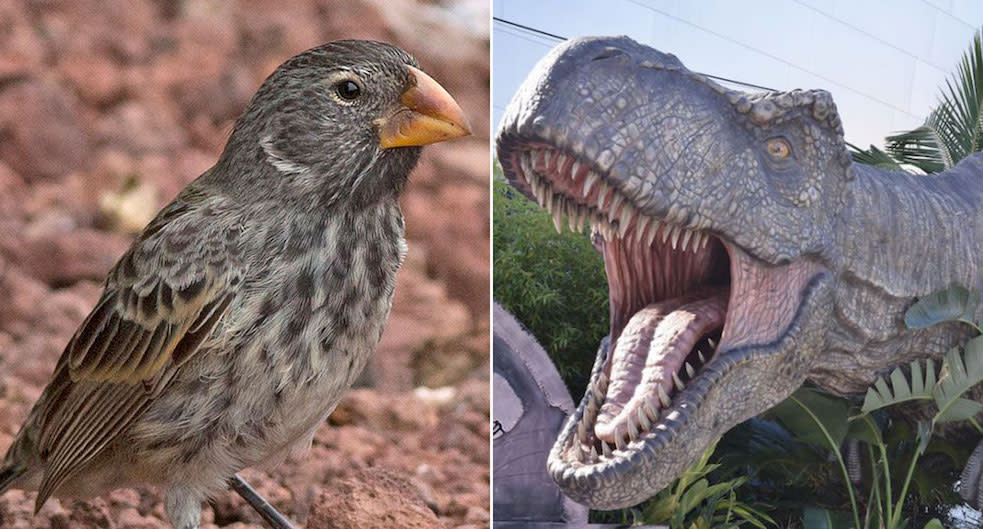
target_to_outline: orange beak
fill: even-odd
[[[411,85],[400,97],[401,106],[387,117],[378,120],[380,143],[382,148],[413,146],[420,146],[469,135],[471,134],[471,129],[461,108],[442,86],[421,70],[407,65],[411,80]]]

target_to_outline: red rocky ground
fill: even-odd
[[[342,0],[112,0],[5,0],[0,3],[0,451],[5,451],[48,377],[63,346],[98,297],[103,276],[146,221],[182,187],[215,162],[235,118],[261,81],[284,59],[314,45],[337,38],[372,38],[402,45],[457,98],[471,118],[474,138],[428,148],[403,201],[411,252],[400,276],[392,319],[364,387],[352,392],[318,433],[310,454],[267,471],[248,469],[243,475],[287,515],[305,527],[487,527],[489,502],[488,383],[488,4],[480,0],[453,2]],[[163,529],[160,493],[149,488],[119,491],[91,503],[51,500],[37,517],[31,518],[32,496],[13,490],[0,497],[0,528],[78,528]],[[238,497],[226,492],[206,511],[204,528],[257,528],[263,525]]]

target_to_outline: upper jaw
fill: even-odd
[[[497,157],[511,183],[533,200],[538,199],[521,163],[523,153],[547,150],[575,163],[592,184],[603,182],[638,213],[689,229],[714,231],[756,257],[772,264],[784,264],[804,254],[823,252],[828,243],[822,230],[808,227],[809,212],[786,207],[768,186],[766,171],[758,156],[757,141],[738,109],[746,94],[729,90],[696,73],[688,71],[676,58],[623,38],[588,38],[565,42],[540,61],[509,103],[497,135]],[[585,189],[581,178],[573,182],[551,181],[555,191],[563,191],[569,182],[575,192]],[[767,213],[751,211],[743,204],[758,204]]]

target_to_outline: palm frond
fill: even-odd
[[[936,368],[933,360],[928,358],[923,369],[921,361],[913,361],[910,365],[910,375],[907,376],[901,368],[897,368],[887,377],[878,378],[874,385],[868,388],[861,410],[862,414],[903,402],[917,400],[930,400],[934,398],[932,392],[936,384]]]
[[[983,336],[978,336],[968,341],[963,352],[955,347],[946,354],[944,363],[943,372],[932,392],[939,410],[934,419],[936,423],[964,420],[976,415],[983,407],[980,403],[962,397],[970,388],[983,381]]]
[[[871,144],[868,149],[862,149],[853,144],[846,142],[852,158],[854,162],[890,170],[899,171],[905,171],[905,169],[888,153]]]
[[[938,104],[928,117],[923,125],[913,130],[888,137],[886,150],[894,159],[903,164],[909,164],[929,173],[942,171],[951,167],[970,154],[980,151],[983,146],[983,38],[978,30],[969,49],[963,56],[954,75],[947,80]]]

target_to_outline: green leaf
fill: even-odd
[[[951,285],[950,287],[940,290],[920,299],[906,311],[904,319],[906,326],[911,329],[922,329],[945,321],[963,321],[970,320],[979,302],[979,294],[959,285]]]
[[[933,430],[933,425],[931,421],[919,421],[917,425],[917,433],[916,438],[918,442],[917,453],[920,455],[924,453],[931,439]]]
[[[928,400],[933,398],[932,391],[936,383],[935,365],[933,359],[927,359],[925,368],[923,369],[920,361],[915,361],[910,364],[910,383],[901,367],[897,368],[889,375],[890,385],[885,378],[879,378],[872,387],[869,387],[860,411],[865,414],[875,410],[907,401],[920,400]]]
[[[960,398],[955,400],[942,412],[936,417],[936,423],[941,423],[965,420],[974,416],[983,409],[983,404],[964,398]]]
[[[843,529],[852,528],[853,524],[852,516],[848,513],[831,511],[816,507],[807,507],[803,510],[802,529]]]
[[[809,413],[805,413],[801,406],[806,407],[822,424],[837,447],[841,444],[847,433],[849,410],[849,405],[846,400],[817,392],[808,388],[801,388],[793,394],[792,398],[787,399],[775,406],[770,413],[776,417],[792,432],[801,440],[825,449],[835,449],[829,443],[820,427]]]
[[[880,441],[879,437],[872,431],[863,418],[849,421],[848,430],[846,436],[847,439],[854,439],[862,441],[871,445],[877,445]]]
[[[944,529],[944,527],[939,519],[934,518],[925,525],[923,529]]]
[[[854,162],[873,166],[895,171],[905,171],[902,167],[890,154],[883,151],[874,145],[870,145],[868,149],[864,150],[848,142],[847,145]]]
[[[945,422],[969,418],[979,411],[979,404],[974,408],[971,401],[962,397],[969,389],[983,380],[983,336],[978,336],[968,341],[963,352],[956,348],[951,349],[945,356],[942,371],[933,392],[933,396],[939,409],[934,420],[938,422]]]

